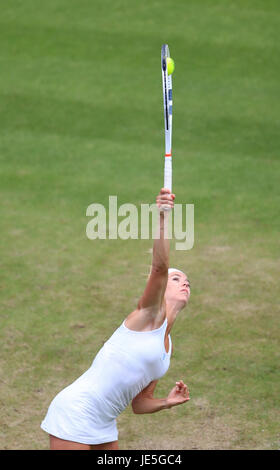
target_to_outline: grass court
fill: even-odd
[[[1,409],[0,449],[48,449],[48,437],[39,427],[53,396],[88,369],[98,350],[134,307],[144,288],[151,260],[152,240],[89,240],[86,236],[86,207],[95,202],[108,206],[108,195],[117,195],[118,203],[151,204],[162,186],[164,143],[160,51],[162,43],[168,43],[175,62],[173,81],[173,187],[177,203],[195,204],[195,244],[191,251],[176,251],[171,243],[171,264],[188,273],[192,287],[191,302],[177,320],[172,331],[174,353],[169,371],[156,388],[156,397],[165,397],[176,381],[182,379],[189,386],[191,401],[185,405],[150,415],[133,415],[130,407],[118,419],[120,449],[279,449],[279,274],[279,170],[280,125],[279,52],[280,6],[277,0],[196,0],[182,1],[74,0],[16,1],[1,4],[0,33],[0,184],[1,198],[0,279]]]

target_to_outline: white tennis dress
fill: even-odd
[[[170,362],[170,356],[172,347],[170,334],[169,338],[169,351],[165,350],[164,341],[167,324],[167,318],[161,327],[151,331],[139,332],[128,329],[124,321],[99,351],[89,369],[79,378],[60,392],[51,403],[46,416],[40,426],[43,430],[61,439],[92,445],[114,441],[118,439],[118,432],[116,422],[116,418],[127,406],[136,395],[140,392],[151,382],[160,378],[167,372]]]

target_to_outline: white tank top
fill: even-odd
[[[90,401],[90,397],[95,397],[94,401],[99,402],[102,407],[102,412],[108,419],[116,418],[128,405],[135,396],[139,393],[151,382],[163,376],[169,368],[171,351],[172,347],[170,334],[169,337],[169,349],[166,353],[164,342],[167,323],[167,318],[161,327],[150,331],[139,332],[128,329],[124,321],[103,346],[98,353],[89,369],[79,378],[67,388],[71,395],[76,398],[80,396],[84,400]]]

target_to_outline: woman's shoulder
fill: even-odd
[[[136,309],[127,316],[124,321],[124,325],[128,328],[132,330],[140,332],[151,331],[160,328],[163,324],[165,320],[165,315],[159,313],[156,317],[151,317],[148,312],[145,312],[145,309]]]

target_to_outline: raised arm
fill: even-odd
[[[171,210],[174,206],[175,195],[171,193],[169,189],[162,188],[157,198],[156,202],[159,209],[158,214],[158,237],[154,240],[153,247],[152,265],[149,277],[145,288],[143,294],[138,302],[137,309],[126,318],[126,323],[129,328],[141,331],[143,329],[154,321],[156,317],[160,314],[168,278],[169,258],[169,251],[168,226],[169,210],[163,210],[163,207]]]
[[[157,198],[157,204],[159,211],[158,237],[154,240],[153,249],[153,255],[150,275],[144,292],[138,303],[138,309],[149,309],[151,313],[157,314],[162,304],[168,278],[169,258],[169,247],[170,243],[167,236],[168,232],[168,220],[170,211],[166,210],[162,210],[162,207],[172,209],[174,206],[175,195],[170,193],[169,189],[162,188]]]

